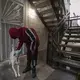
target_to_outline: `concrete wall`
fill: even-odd
[[[28,0],[25,0],[24,11],[24,26],[31,27],[33,27],[36,31],[40,39],[39,53],[39,59],[38,57],[39,61],[43,60],[42,61],[46,62],[47,46],[47,42],[48,38],[47,40],[48,36],[47,30],[41,21],[36,13],[35,12],[35,16],[34,17],[33,12],[31,13],[29,13],[29,9],[32,9],[31,6],[27,1]],[[30,14],[30,15],[29,16],[29,14]],[[32,18],[32,16],[33,16],[33,17]]]

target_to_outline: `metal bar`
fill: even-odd
[[[13,11],[17,8],[16,7],[20,6],[18,5],[17,5],[5,16],[3,16],[4,18],[9,16],[12,12]]]
[[[78,19],[71,19],[68,21],[75,20],[80,20],[80,18],[76,18]]]
[[[5,41],[5,46],[4,44],[5,48],[5,58],[7,58],[7,46],[8,48],[7,43],[7,34],[6,36],[7,32],[7,28],[6,30],[7,27],[5,23],[4,27],[5,31],[5,37],[4,35],[5,39],[4,37]]]
[[[67,13],[63,18],[57,25],[57,27],[60,26],[54,33],[54,36],[62,26],[59,25],[62,23],[64,23],[66,18],[70,13]]]
[[[14,4],[13,2],[11,5],[5,13],[4,16],[7,14]]]
[[[18,17],[20,18],[13,19],[9,19],[6,21],[16,21],[22,19],[24,17]]]
[[[69,17],[71,18],[80,17],[80,16],[75,16],[73,17]]]
[[[21,25],[17,23],[13,23],[5,22],[1,22],[4,23],[11,24],[14,25],[19,26]]]
[[[4,14],[5,10],[7,6],[8,0],[7,0],[3,10],[2,17]]]
[[[6,22],[15,23],[20,23],[22,21],[8,21]]]
[[[11,15],[5,18],[5,20],[8,19],[12,18],[10,19],[16,19],[14,18],[21,15],[19,14],[17,14],[17,11],[16,13]],[[15,16],[15,14],[16,14],[16,15]]]
[[[19,5],[23,7],[24,4],[16,0],[9,0],[13,2],[14,2],[14,3]]]
[[[9,34],[9,49],[8,47],[9,51],[8,56],[11,51],[11,39]],[[10,29],[10,24],[9,27]]]

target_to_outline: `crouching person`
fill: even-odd
[[[14,39],[18,38],[19,40],[18,47],[17,45],[16,51],[20,50],[24,42],[26,44],[27,52],[27,62],[26,67],[23,71],[23,73],[25,73],[31,70],[32,68],[32,76],[33,78],[36,77],[36,68],[37,62],[38,52],[39,42],[39,38],[35,30],[32,28],[21,27],[19,28],[11,28],[9,29],[9,33],[11,38]]]

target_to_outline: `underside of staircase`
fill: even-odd
[[[64,15],[65,12],[64,4],[63,0],[58,1],[60,0],[28,0],[31,5],[35,10],[42,22],[48,30],[51,30],[49,31],[56,29],[57,25],[58,22],[62,19],[65,14]],[[63,7],[64,9],[62,9]],[[64,10],[64,14],[63,12]],[[63,5],[62,6],[62,4],[63,4]]]

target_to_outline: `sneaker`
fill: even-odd
[[[26,67],[23,71],[22,73],[25,73],[31,70],[31,67]]]
[[[36,68],[32,68],[32,78],[35,78],[36,76]]]

